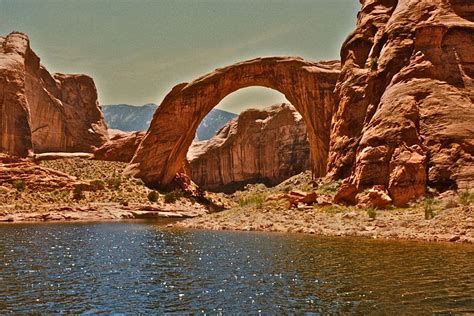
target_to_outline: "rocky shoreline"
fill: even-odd
[[[3,157],[2,172],[4,176],[0,178],[0,223],[23,223],[93,221],[114,221],[139,219],[170,220],[167,224],[176,228],[304,233],[327,236],[357,236],[369,238],[396,239],[474,243],[474,194],[466,191],[464,196],[444,193],[419,201],[404,208],[389,206],[382,209],[370,205],[346,206],[334,203],[335,196],[341,186],[341,182],[314,182],[309,171],[299,174],[272,188],[260,184],[247,186],[244,190],[229,194],[205,193],[205,199],[212,202],[213,207],[208,203],[199,203],[196,199],[176,191],[162,193],[149,189],[139,181],[119,176],[126,164],[118,162],[97,161],[75,158],[43,161],[39,164],[23,159]]]
[[[263,209],[257,212],[251,211],[239,211],[231,210],[176,222],[175,227],[216,230],[257,231],[287,233],[300,233],[329,236],[362,237],[376,239],[405,240],[440,242],[457,242],[474,244],[474,213],[471,205],[466,207],[442,210],[432,219],[426,220],[422,210],[411,209],[401,210],[378,210],[375,218],[371,218],[367,215],[367,211],[362,209],[347,211],[342,210],[306,209],[273,210]]]
[[[376,216],[370,217],[366,209],[347,209],[335,207],[327,208],[303,207],[291,209],[274,208],[250,209],[231,209],[211,214],[204,206],[186,201],[179,201],[173,204],[152,206],[136,204],[125,206],[118,203],[91,203],[87,205],[64,206],[58,205],[43,205],[44,209],[34,211],[20,210],[5,212],[8,207],[2,206],[3,212],[0,216],[0,223],[86,222],[108,222],[130,220],[166,220],[166,225],[170,227],[190,229],[215,230],[254,231],[286,233],[299,233],[326,236],[359,237],[377,239],[467,243],[474,244],[474,211],[472,205],[438,211],[432,219],[426,219],[422,209],[376,210]]]
[[[217,213],[205,214],[199,217],[187,219],[176,223],[176,227],[217,230],[260,231],[286,233],[302,233],[327,236],[363,237],[377,239],[410,240],[440,242],[474,243],[474,195],[471,191],[457,192],[434,193],[424,199],[411,203],[406,207],[397,207],[393,206],[377,207],[369,203],[352,206],[333,203],[341,184],[337,182],[316,183],[307,172],[293,177],[272,188],[267,188],[262,185],[248,185],[246,189],[227,196],[231,208]]]
[[[121,172],[127,163],[89,160],[76,157],[58,159],[25,159],[0,155],[0,222],[94,221],[111,221],[127,219],[142,219],[146,218],[155,219],[183,219],[202,215],[208,212],[208,207],[190,198],[182,198],[182,193],[172,192],[161,194],[144,186],[139,180],[121,177]],[[53,157],[57,155],[48,155]]]
[[[15,209],[15,205],[2,205],[0,209],[0,223],[27,223],[50,222],[74,222],[78,221],[83,222],[116,221],[124,220],[143,219],[160,220],[165,219],[172,220],[176,220],[201,216],[208,212],[206,208],[199,204],[192,204],[186,201],[179,201],[174,203],[166,205],[161,204],[139,204],[123,205],[119,203],[109,202],[97,202],[86,205],[68,205],[46,204],[35,208],[35,210],[21,209]]]

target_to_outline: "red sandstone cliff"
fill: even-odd
[[[241,113],[239,117],[226,124],[214,137],[207,141],[193,143],[188,154],[190,178],[204,189],[230,191],[241,188],[243,184],[259,182],[274,185],[292,176],[310,168],[310,155],[308,138],[305,124],[300,114],[290,104],[279,104],[262,110],[250,109]]]
[[[360,192],[375,185],[380,185],[386,189],[396,205],[405,205],[408,201],[424,195],[427,185],[441,190],[471,188],[474,182],[474,49],[474,3],[470,0],[365,0],[361,11],[358,15],[357,27],[344,43],[341,51],[342,71],[336,89],[338,107],[333,118],[328,166],[329,175],[334,178],[347,178],[345,189],[352,185]]]
[[[14,32],[4,37],[0,37],[0,151],[14,155],[25,156],[32,151],[37,153],[51,151],[81,151],[90,152],[104,143],[108,139],[106,124],[98,104],[96,87],[92,79],[85,75],[50,74],[40,63],[39,57],[31,50],[28,37],[21,33]]]

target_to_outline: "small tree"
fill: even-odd
[[[159,193],[157,191],[153,190],[149,192],[147,196],[149,201],[153,203],[158,201],[159,197]]]
[[[375,219],[377,215],[377,211],[376,208],[372,207],[370,207],[367,209],[367,213],[369,217],[369,218],[374,219]]]
[[[73,199],[76,200],[80,200],[84,198],[85,197],[83,191],[81,187],[77,186],[73,189]]]
[[[164,197],[165,203],[173,203],[177,201],[177,200],[183,196],[183,194],[182,192],[178,190],[176,190],[169,192],[165,193]]]
[[[434,207],[435,205],[435,201],[434,199],[430,197],[431,198],[426,198],[424,202],[424,209],[425,219],[428,220],[429,220],[435,217]]]
[[[464,191],[459,194],[459,201],[461,204],[466,206],[469,205],[474,202],[474,192],[472,192],[468,190]]]
[[[24,181],[22,180],[14,180],[12,183],[12,187],[18,191],[18,192],[22,192],[26,189],[26,185]]]
[[[115,190],[119,190],[121,185],[122,181],[121,177],[119,176],[114,175],[112,178],[107,179],[107,183],[109,188]]]

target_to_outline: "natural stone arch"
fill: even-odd
[[[340,72],[338,61],[318,62],[307,61],[296,57],[269,57],[249,60],[218,69],[189,83],[177,84],[165,98],[155,113],[149,129],[126,170],[126,174],[141,178],[149,187],[166,188],[173,180],[176,174],[183,166],[187,152],[195,136],[196,129],[207,114],[226,96],[240,89],[253,86],[260,86],[276,90],[282,93],[302,115],[307,128],[311,154],[312,169],[315,176],[325,175],[329,143],[329,135],[334,103],[333,91]]]

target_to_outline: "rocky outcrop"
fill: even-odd
[[[4,154],[0,154],[0,187],[5,189],[7,185],[15,186],[17,190],[21,191],[27,188],[33,191],[49,191],[60,188],[72,188],[79,182],[73,177],[61,172],[51,169],[43,167],[29,160],[15,156],[9,156]]]
[[[39,57],[31,50],[28,37],[21,33],[14,32],[4,37],[0,37],[0,151],[15,155],[25,156],[32,152],[71,151],[90,152],[104,143],[107,139],[107,129],[102,113],[98,105],[96,88],[92,79],[85,75],[50,74],[40,63]]]
[[[165,98],[155,113],[150,127],[125,174],[141,178],[148,186],[161,188],[169,186],[182,165],[200,123],[209,112],[226,96],[240,89],[251,86],[261,86],[281,91],[302,116],[307,128],[311,155],[311,167],[316,176],[325,175],[329,141],[330,123],[334,106],[333,90],[339,74],[339,62],[312,62],[293,57],[268,57],[245,61],[219,69],[189,83],[183,83],[175,86]]]
[[[357,27],[344,43],[341,51],[342,71],[336,90],[338,105],[333,119],[328,164],[329,175],[333,178],[348,178],[348,183],[355,185],[358,193],[376,186],[382,191],[386,189],[395,205],[406,205],[408,201],[423,196],[428,185],[439,190],[470,188],[474,182],[474,80],[474,53],[471,46],[474,41],[474,6],[471,0],[365,0],[361,11],[358,15]]]
[[[143,138],[146,132],[116,132],[109,140],[94,152],[94,159],[99,160],[113,161],[130,162],[134,156],[135,152]]]
[[[262,110],[252,109],[242,112],[238,118],[231,121],[220,130],[217,135],[207,141],[193,143],[188,153],[190,178],[203,188],[210,190],[231,191],[242,188],[247,183],[264,183],[268,185],[275,185],[288,178],[305,170],[310,169],[309,144],[305,125],[301,115],[289,104],[278,104]]]

